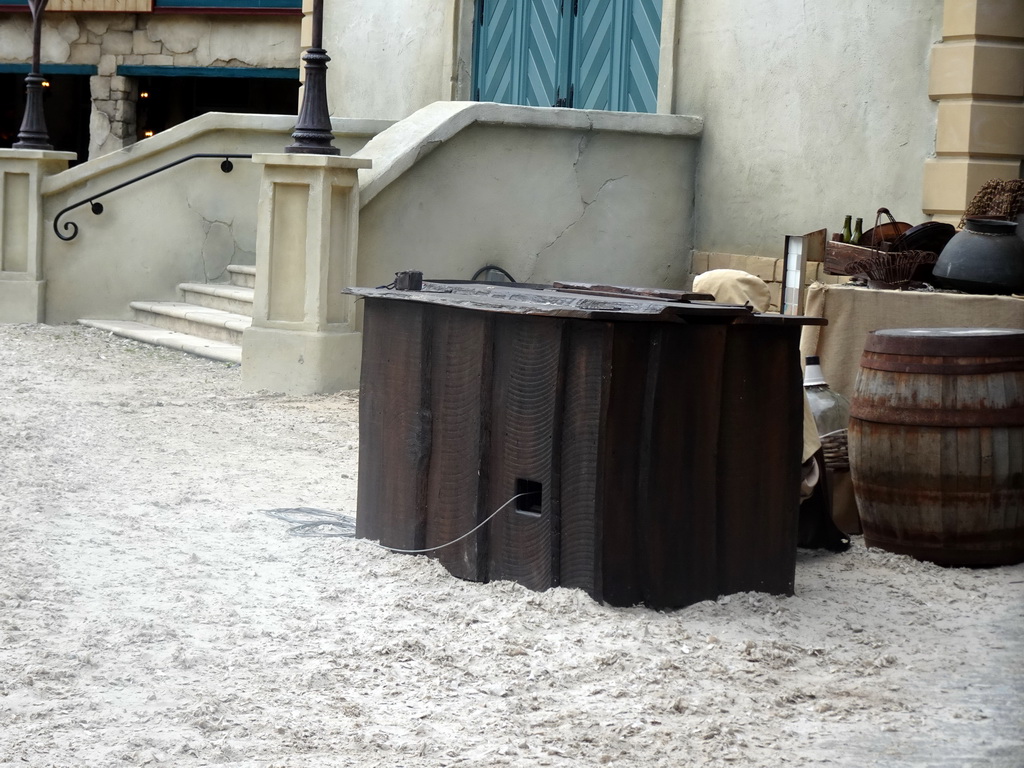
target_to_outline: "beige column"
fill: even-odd
[[[936,157],[925,161],[923,208],[936,219],[956,223],[980,187],[990,179],[1015,179],[1021,176],[1024,157],[1024,2],[1001,0],[944,0],[943,40],[932,48],[929,96],[938,103]]]
[[[358,234],[359,198],[357,169],[370,167],[370,160],[323,155],[276,154],[254,156],[253,161],[263,165],[257,225],[256,283],[252,326],[243,333],[242,377],[244,388],[298,394],[323,393],[358,388],[362,337],[356,329],[354,298],[341,292],[355,281]]]
[[[43,321],[45,314],[45,281],[43,271],[42,245],[44,236],[41,188],[43,179],[47,176],[67,169],[70,162],[76,158],[76,153],[17,149],[0,149],[0,323],[35,323]]]

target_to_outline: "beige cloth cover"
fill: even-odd
[[[767,284],[759,278],[742,270],[728,269],[716,269],[695,276],[693,283],[693,292],[712,294],[717,302],[743,305],[749,303],[756,313],[765,313],[772,302]]]
[[[853,397],[862,351],[870,331],[886,328],[929,327],[993,327],[1024,328],[1024,299],[1004,296],[988,296],[931,292],[881,290],[815,283],[808,288],[805,314],[828,319],[827,326],[805,326],[802,333],[801,350],[804,356],[818,355],[825,378],[831,388],[849,399]],[[860,533],[860,525],[850,474],[836,471],[833,475],[833,519],[846,533]]]
[[[869,331],[887,328],[935,327],[996,327],[1024,329],[1024,299],[1006,296],[988,296],[931,292],[881,290],[815,283],[808,288],[805,313],[810,316],[822,317],[828,320],[827,326],[805,326],[802,333],[801,350],[803,356],[818,355],[825,378],[831,388],[852,400],[861,357]]]

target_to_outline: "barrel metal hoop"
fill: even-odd
[[[861,368],[898,373],[912,373],[946,375],[969,375],[1010,372],[1024,372],[1024,357],[1004,358],[982,362],[966,359],[959,363],[922,363],[919,358],[908,360],[906,356],[887,357],[865,352],[862,357]]]
[[[977,427],[991,428],[1024,426],[1024,405],[1007,408],[982,410],[956,409],[914,409],[867,403],[856,400],[851,404],[850,417],[855,419],[889,425],[901,426],[956,427],[970,428]]]
[[[865,344],[864,351],[884,354],[947,357],[1001,357],[1024,355],[1024,329],[1017,333],[995,333],[991,335],[954,337],[946,336],[923,336],[889,335],[878,333],[869,334]],[[991,329],[997,332],[1004,329]]]

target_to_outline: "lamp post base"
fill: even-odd
[[[323,48],[314,47],[307,50],[303,57],[306,75],[301,108],[298,117],[296,127],[292,135],[294,142],[285,148],[285,153],[295,153],[340,155],[340,149],[332,146],[333,136],[327,99],[326,86],[327,62],[331,60]]]
[[[48,136],[42,103],[42,84],[46,79],[36,71],[26,75],[26,108],[21,128],[18,134],[18,141],[11,146],[15,149],[28,149],[49,150],[53,149]]]

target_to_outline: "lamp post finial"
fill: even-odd
[[[18,141],[11,146],[17,149],[36,149],[49,150],[53,149],[48,135],[42,101],[42,91],[44,79],[40,72],[41,29],[43,14],[48,0],[28,0],[33,20],[33,54],[32,69],[25,79],[26,87],[26,105],[22,125],[17,137]]]
[[[294,142],[285,148],[286,153],[298,153],[340,155],[340,150],[332,145],[333,137],[327,100],[326,81],[327,63],[330,59],[323,47],[323,0],[314,0],[312,24],[312,45],[302,57],[305,64],[305,81],[302,102],[293,136]]]

